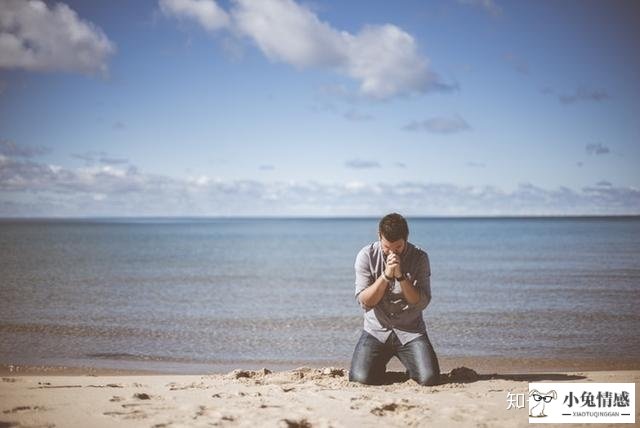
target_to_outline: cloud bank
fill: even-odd
[[[107,59],[115,52],[116,48],[99,27],[78,17],[77,13],[64,3],[55,3],[50,8],[41,0],[2,0],[0,16],[0,68],[15,68],[33,71],[71,71],[89,74],[100,73],[104,75],[108,72]]]
[[[640,214],[640,189],[614,186],[610,183],[599,182],[578,191],[564,187],[551,190],[524,183],[511,192],[492,186],[458,186],[450,184],[409,181],[374,183],[355,181],[331,183],[287,181],[265,182],[253,180],[224,180],[204,175],[179,179],[141,171],[133,165],[99,163],[74,169],[42,163],[28,157],[0,154],[0,216],[18,217],[41,216],[263,216],[356,216],[373,215],[396,210],[411,215],[456,216],[473,215],[570,215]]]
[[[393,24],[367,25],[356,34],[340,30],[323,21],[310,9],[291,0],[233,0],[229,12],[222,10],[214,0],[159,0],[160,9],[167,16],[193,20],[208,31],[225,28],[232,34],[251,40],[266,57],[273,61],[286,63],[299,69],[310,68],[320,68],[332,70],[357,81],[360,93],[366,97],[374,99],[386,99],[401,95],[452,90],[456,87],[444,83],[437,74],[431,71],[428,58],[421,54],[413,36]]]

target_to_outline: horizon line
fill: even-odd
[[[27,221],[50,220],[173,220],[177,219],[208,220],[230,219],[267,220],[344,220],[377,219],[382,217],[375,215],[333,216],[322,216],[260,215],[184,215],[150,216],[135,215],[131,216],[121,215],[111,216],[13,216],[0,216],[0,221],[9,221],[23,220]],[[640,213],[636,214],[572,214],[564,215],[560,214],[538,215],[438,215],[402,215],[408,219],[592,219],[615,218],[640,218]]]

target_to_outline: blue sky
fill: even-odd
[[[634,1],[552,1],[506,2],[486,0],[401,1],[347,1],[240,0],[78,1],[54,2],[0,0],[0,216],[223,215],[377,216],[393,210],[410,215],[529,215],[640,214],[640,41],[640,6]]]

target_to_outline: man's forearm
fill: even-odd
[[[400,282],[402,292],[406,301],[410,304],[415,304],[419,302],[420,298],[420,293],[418,289],[412,285],[411,280],[405,279]]]
[[[382,274],[375,282],[361,292],[358,296],[359,299],[362,304],[370,308],[375,306],[382,298],[388,286],[389,283]]]

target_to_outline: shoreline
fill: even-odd
[[[105,360],[92,361],[88,364],[75,362],[70,364],[0,363],[0,375],[5,376],[36,375],[59,376],[87,375],[100,376],[149,376],[220,374],[227,373],[236,369],[255,370],[265,368],[272,371],[286,371],[301,367],[318,368],[330,366],[348,370],[350,361],[283,361],[261,360],[237,361],[221,361],[185,363],[149,361],[146,365],[134,360]],[[633,371],[640,370],[640,359],[628,358],[615,360],[598,358],[569,359],[565,358],[530,358],[471,356],[467,357],[439,357],[440,370],[442,374],[458,367],[467,367],[480,374],[521,374],[551,372],[570,372],[587,371],[591,372],[608,371]],[[404,368],[397,358],[393,358],[387,366],[387,371],[404,371]]]

